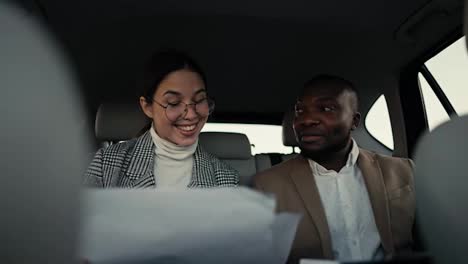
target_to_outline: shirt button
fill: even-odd
[[[357,241],[355,240],[352,241],[352,242],[355,247],[357,245]]]

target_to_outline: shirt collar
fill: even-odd
[[[351,139],[353,145],[347,160],[346,166],[353,166],[356,164],[359,154],[359,147],[354,139]]]
[[[354,167],[356,163],[359,156],[359,147],[354,139],[350,139],[352,140],[352,148],[349,154],[348,155],[347,161],[345,165],[340,171],[340,172],[347,169],[351,167]],[[308,159],[309,164],[314,174],[320,176],[326,176],[338,174],[336,172],[332,170],[328,170],[324,167],[310,159]]]

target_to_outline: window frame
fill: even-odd
[[[426,62],[435,56],[462,37],[464,36],[463,31],[463,27],[459,26],[454,30],[446,35],[442,40],[435,44],[432,48],[422,52],[422,55],[407,64],[407,66],[403,68],[400,74],[399,87],[400,100],[403,113],[403,118],[405,126],[406,140],[406,144],[409,157],[412,157],[417,143],[421,135],[426,132],[429,128],[425,105],[418,74],[422,73],[422,69]],[[443,101],[438,97],[438,93],[434,90],[438,99],[439,99],[443,105]],[[427,82],[429,82],[425,76]]]
[[[430,71],[427,67],[425,63],[424,63],[421,68],[420,72],[426,80],[429,85],[449,116],[450,120],[453,116],[458,116],[457,112],[456,111],[440,85],[439,84]]]

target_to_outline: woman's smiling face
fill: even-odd
[[[207,97],[204,81],[199,74],[188,69],[181,69],[170,73],[160,82],[153,97],[153,102],[149,102],[143,97],[140,98],[140,103],[143,110],[147,116],[153,120],[153,126],[158,136],[175,144],[181,146],[188,146],[194,144],[197,140],[200,132],[208,118],[208,115],[201,115],[195,111],[194,103],[202,102],[206,101]],[[180,115],[174,118],[174,109],[184,109]]]

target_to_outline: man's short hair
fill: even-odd
[[[345,78],[333,75],[325,74],[321,74],[316,76],[304,83],[303,89],[300,96],[304,95],[309,88],[314,87],[321,85],[332,84],[337,86],[354,94],[355,95],[356,103],[356,110],[358,110],[359,106],[359,96],[357,91],[353,83]]]

